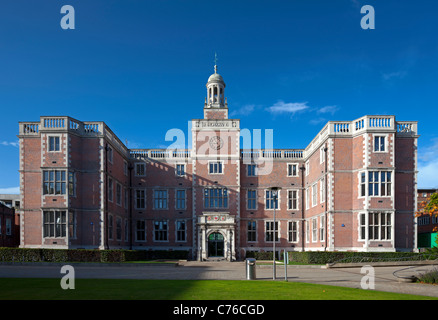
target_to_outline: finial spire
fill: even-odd
[[[215,62],[214,69],[215,73],[217,73],[217,59],[218,61],[217,57],[217,53],[215,51],[215,55],[214,64]]]

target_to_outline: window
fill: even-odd
[[[107,149],[107,154],[108,160],[111,164],[113,161],[113,150],[112,148],[108,146]]]
[[[154,224],[154,240],[157,241],[166,241],[168,240],[167,235],[167,221],[155,221]]]
[[[256,234],[256,221],[248,221],[247,226],[247,241],[250,242],[255,242],[257,241]]]
[[[75,196],[75,174],[73,172],[69,172],[68,175],[68,188],[69,196]]]
[[[136,226],[136,241],[145,241],[146,239],[146,225],[144,220],[138,220]]]
[[[110,215],[108,217],[108,237],[109,239],[113,239],[113,229],[114,231],[113,226],[114,228],[113,221],[113,217],[114,216]]]
[[[129,199],[129,195],[128,190],[126,187],[124,190],[124,206],[127,210],[128,209]]]
[[[116,203],[121,206],[122,202],[122,187],[118,182],[116,185]]]
[[[298,240],[298,223],[295,221],[292,221],[288,222],[288,241],[291,242],[297,242]]]
[[[391,240],[391,213],[377,212],[379,213],[373,212],[375,213],[369,213],[369,240]]]
[[[322,178],[320,181],[320,203],[326,202],[325,201],[325,191],[326,193],[325,184],[325,178]]]
[[[129,239],[129,224],[127,219],[125,219],[124,226],[124,240],[126,243]]]
[[[154,209],[168,209],[168,194],[167,190],[154,190]]]
[[[306,161],[305,166],[305,171],[306,171],[305,175],[308,176],[310,172],[310,165],[309,161]]]
[[[320,149],[320,164],[324,163],[325,161],[326,152],[325,150],[325,146],[322,146]]]
[[[313,219],[312,220],[312,242],[316,242],[317,240],[317,219],[315,218]]]
[[[363,197],[365,196],[366,192],[366,174],[365,172],[361,172],[360,175],[360,196]]]
[[[70,211],[68,215],[69,235],[70,239],[75,239],[77,238],[76,234],[77,226],[76,214],[75,211]]]
[[[247,209],[251,210],[255,210],[257,207],[257,191],[255,190],[247,190]]]
[[[365,213],[361,213],[359,216],[359,240],[365,240],[366,238],[366,215]]]
[[[43,170],[43,194],[62,195],[66,194],[66,171],[60,170]]]
[[[306,242],[309,242],[310,240],[310,225],[308,220],[305,221],[306,227]]]
[[[66,237],[66,211],[43,211],[43,238],[57,238]]]
[[[185,176],[185,164],[176,164],[175,172],[176,176]]]
[[[177,233],[177,240],[175,241],[181,242],[185,242],[186,240],[186,221],[182,220],[178,220],[176,221]]]
[[[11,220],[10,218],[6,218],[6,235],[11,235],[12,229],[11,224]]]
[[[387,172],[383,171],[381,173],[381,190],[380,195],[383,196],[391,196],[391,172]]]
[[[306,204],[306,209],[309,209],[310,199],[310,190],[308,187],[306,190],[306,200],[305,198]]]
[[[369,196],[391,196],[392,183],[391,172],[389,171],[370,171],[368,175],[369,179],[368,183],[369,191],[368,189]]]
[[[325,237],[325,216],[320,216],[320,229],[319,227],[320,235],[320,241],[324,241]]]
[[[247,167],[247,175],[248,177],[252,177],[256,176],[256,165],[254,164],[248,164]]]
[[[113,200],[113,180],[112,178],[108,178],[108,200],[112,202]]]
[[[317,204],[317,183],[316,183],[312,185],[312,207],[316,206]]]
[[[117,217],[116,220],[116,239],[120,241],[122,238],[122,219],[119,217]]]
[[[418,221],[418,225],[420,226],[429,225],[430,223],[430,216],[422,216],[424,217],[419,217],[417,221]]]
[[[128,164],[125,160],[124,162],[124,175],[127,176],[128,174]]]
[[[185,210],[186,208],[186,190],[184,189],[180,189],[182,190],[176,190],[176,209],[181,210]]]
[[[296,190],[288,190],[288,209],[291,210],[298,210],[298,191]]]
[[[209,162],[209,174],[222,174],[223,172],[223,165],[221,161],[216,161],[218,162]]]
[[[288,164],[287,167],[288,168],[287,171],[287,175],[292,177],[297,176],[298,176],[298,164]]]
[[[374,139],[374,151],[377,152],[384,152],[386,151],[385,146],[385,136],[375,136]]]
[[[138,176],[145,176],[145,163],[136,163],[135,166],[135,175]]]
[[[274,238],[274,222],[272,221],[267,221],[266,224],[266,242],[272,242]],[[276,220],[275,225],[275,239],[276,243],[279,239],[278,238],[278,223]]]
[[[276,191],[278,196],[274,197],[274,193],[275,191],[270,190],[266,190],[266,197],[265,202],[266,200],[265,207],[267,209],[278,209],[279,207],[278,202],[280,194],[280,192],[278,191]]]
[[[204,207],[207,208],[228,208],[228,192],[226,188],[205,188],[204,191]]]
[[[60,151],[60,137],[58,136],[49,136],[49,151],[53,152]]]
[[[136,209],[145,209],[146,205],[145,200],[145,190],[143,189],[137,189],[135,193],[135,197],[136,197],[135,201],[136,205]]]

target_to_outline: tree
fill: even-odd
[[[418,204],[418,209],[419,209],[416,213],[416,217],[422,216],[424,215],[428,215],[432,217],[434,216],[438,218],[438,192],[434,192],[430,197],[429,201],[424,201]],[[438,232],[438,226],[434,226],[433,232]],[[438,237],[436,242],[437,248],[438,246]]]

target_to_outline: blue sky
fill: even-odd
[[[171,143],[164,140],[168,129],[177,128],[187,132],[189,119],[201,118],[206,91],[205,84],[213,69],[214,52],[218,54],[218,72],[224,77],[230,113],[233,117],[241,119],[241,127],[249,129],[274,129],[274,148],[305,148],[328,120],[352,120],[367,114],[394,114],[399,121],[419,120],[419,187],[438,187],[438,133],[436,129],[437,109],[438,45],[436,34],[438,30],[438,3],[433,0],[402,1],[340,0],[227,1],[121,0],[49,0],[41,1],[17,0],[0,2],[0,104],[2,119],[0,130],[0,192],[15,192],[19,184],[18,141],[18,121],[37,121],[41,115],[67,115],[83,121],[105,121],[122,141],[128,141],[128,147],[144,148],[165,147]],[[75,10],[75,30],[63,30],[60,26],[62,5],[72,5]],[[360,26],[362,5],[372,5],[375,10],[375,30],[363,30]]]

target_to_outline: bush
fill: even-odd
[[[305,264],[314,264],[343,263],[366,262],[377,262],[400,261],[414,261],[432,259],[436,259],[438,255],[434,255],[422,253],[402,252],[333,252],[288,252],[289,261]],[[248,251],[246,254],[246,258],[254,258],[258,260],[272,260],[272,252],[266,252]],[[278,259],[283,261],[283,252],[281,252]]]
[[[418,281],[422,283],[431,284],[438,284],[438,269],[422,274],[418,277]]]
[[[19,248],[0,248],[0,262],[4,261],[5,262],[116,262],[135,261],[161,259],[188,259],[189,251],[185,250],[177,250],[173,251],[163,250],[108,250],[86,249],[41,249]]]

